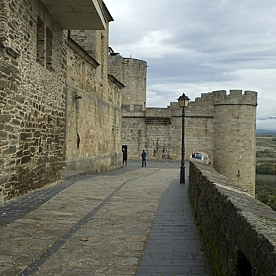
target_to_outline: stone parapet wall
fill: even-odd
[[[75,159],[71,159],[66,161],[67,170],[78,171],[85,171],[85,173],[95,173],[109,170],[114,169],[116,169],[122,166],[122,152],[117,152],[119,153],[105,154],[82,158]]]
[[[197,223],[199,232],[212,273],[214,275],[276,275],[276,212],[269,207],[256,200],[246,192],[231,183],[228,178],[220,174],[211,167],[198,162],[190,162],[189,183],[189,196],[191,207]]]
[[[147,108],[145,114],[146,117],[169,117],[173,116],[171,114],[171,109],[169,108]]]
[[[186,116],[198,117],[202,117],[213,116],[214,114],[214,96],[213,92],[208,92],[210,93],[202,93],[200,97],[196,97],[194,101],[190,101],[189,104],[186,109]]]

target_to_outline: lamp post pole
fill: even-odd
[[[183,93],[178,99],[179,106],[182,107],[182,141],[181,158],[180,183],[184,183],[185,185],[185,136],[185,108],[188,104],[190,99]]]
[[[185,136],[185,108],[183,105],[182,110],[182,143],[181,156],[180,179],[180,183],[184,183],[185,185],[185,144],[184,140]]]

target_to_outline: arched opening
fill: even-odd
[[[252,268],[250,263],[247,259],[246,257],[241,250],[238,250],[237,253],[237,276],[251,276],[251,270]]]

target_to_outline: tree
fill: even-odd
[[[256,196],[258,200],[265,204],[269,203],[268,202],[268,198],[269,200],[270,194],[266,191],[263,190],[259,192]]]
[[[256,166],[256,172],[259,174],[271,174],[271,171],[272,163],[266,162],[264,163],[262,163]]]

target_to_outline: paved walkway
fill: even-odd
[[[138,162],[130,161],[127,167],[121,169],[90,175],[82,175],[72,178],[71,172],[65,172],[66,179],[12,201],[0,207],[0,233],[1,237],[0,258],[0,275],[93,275],[97,276],[110,275],[146,275],[207,275],[202,253],[187,198],[187,185],[179,184],[179,164],[175,162],[148,162],[147,168],[141,168]]]

